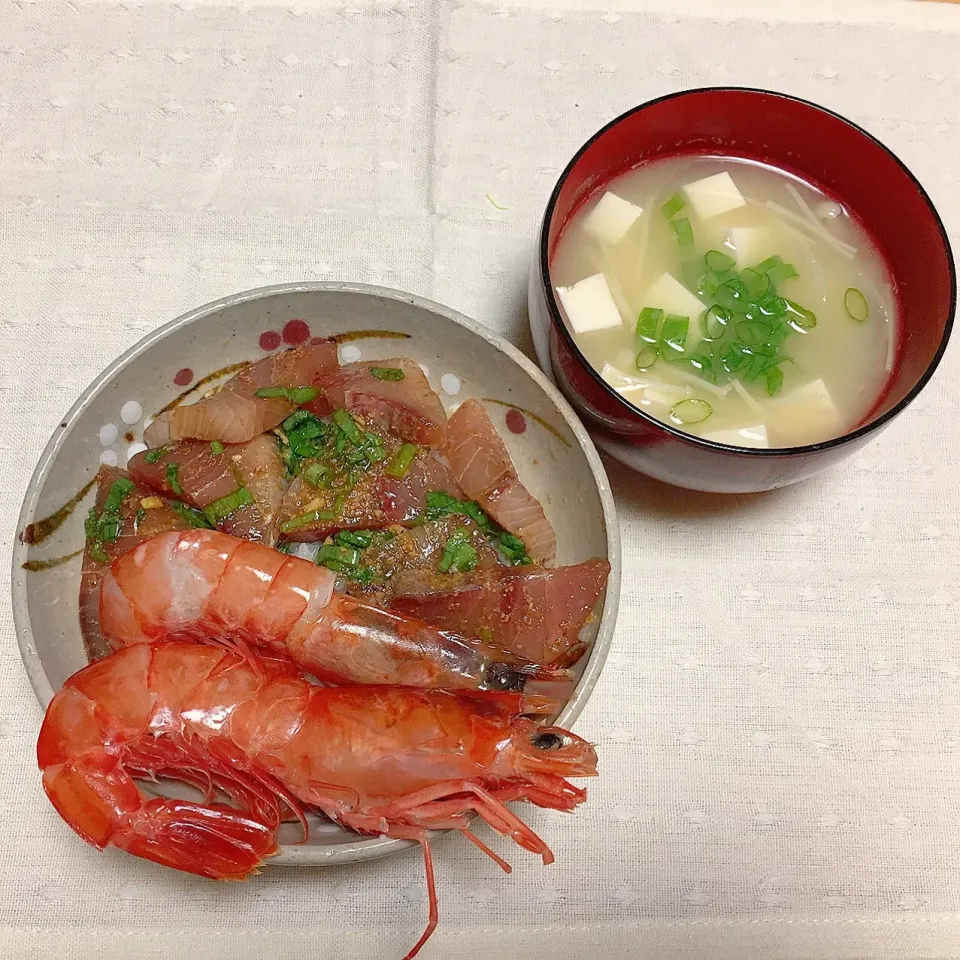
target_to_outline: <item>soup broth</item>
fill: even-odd
[[[623,174],[577,212],[560,237],[550,271],[566,323],[584,356],[620,395],[651,416],[702,438],[737,446],[788,447],[824,441],[844,434],[867,416],[889,380],[896,354],[896,319],[893,293],[885,264],[866,233],[840,205],[810,185],[777,170],[747,161],[713,157],[688,157],[658,161]]]

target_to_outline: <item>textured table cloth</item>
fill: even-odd
[[[589,133],[632,104],[684,87],[723,83],[766,86],[811,98],[852,117],[895,149],[929,189],[952,232],[960,222],[960,8],[937,4],[633,0],[629,3],[559,0],[539,6],[394,2],[39,2],[0,0],[0,451],[3,458],[0,518],[9,538],[34,461],[62,414],[104,364],[155,327],[191,307],[236,290],[284,280],[344,278],[401,287],[453,305],[527,348],[525,274],[539,213],[562,166]],[[422,957],[869,958],[960,957],[960,700],[958,502],[960,495],[960,346],[954,344],[924,397],[857,457],[814,481],[757,497],[714,497],[668,489],[608,465],[621,516],[624,556],[623,606],[607,669],[576,729],[598,745],[602,775],[575,817],[533,810],[526,815],[558,854],[550,869],[500,838],[490,841],[515,864],[510,878],[472,846],[451,837],[436,846],[442,925]],[[339,870],[268,869],[251,884],[213,884],[80,843],[44,800],[33,754],[40,713],[18,658],[5,578],[0,593],[0,957],[398,958],[419,936],[427,909],[419,854]]]

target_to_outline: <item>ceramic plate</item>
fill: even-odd
[[[83,520],[96,494],[90,488],[71,512],[62,511],[93,478],[101,462],[123,465],[141,446],[142,433],[147,419],[188,391],[187,402],[219,380],[210,374],[317,336],[337,338],[342,362],[406,356],[420,362],[449,412],[469,397],[480,397],[501,431],[525,484],[542,504],[557,533],[557,564],[572,564],[594,557],[608,558],[612,569],[599,616],[585,628],[592,643],[589,654],[577,667],[577,688],[557,720],[570,727],[588,699],[604,662],[613,632],[619,592],[619,538],[612,497],[601,462],[589,437],[559,392],[523,354],[476,322],[435,303],[397,291],[359,284],[305,283],[269,287],[241,293],[198,308],[153,332],[111,365],[86,390],[62,421],[42,454],[22,506],[13,557],[13,609],[22,658],[41,704],[46,706],[56,689],[86,662],[77,605],[82,557],[42,569],[27,569],[83,548]],[[307,844],[295,844],[299,831],[291,825],[282,827],[282,852],[268,862],[286,864],[320,864],[371,859],[407,848],[412,842],[378,838],[361,838],[325,821],[314,821]],[[21,537],[30,524],[41,542],[26,544]]]

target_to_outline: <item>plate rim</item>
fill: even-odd
[[[576,439],[587,460],[600,498],[607,539],[607,558],[611,568],[598,631],[584,671],[573,694],[557,718],[557,725],[570,727],[582,711],[593,692],[608,655],[618,615],[621,580],[621,552],[619,528],[613,494],[600,455],[577,414],[542,370],[513,344],[461,312],[420,295],[374,284],[344,281],[298,281],[251,288],[202,304],[155,328],[110,363],[87,386],[60,421],[42,451],[26,488],[13,538],[11,586],[13,620],[20,653],[29,681],[44,711],[55,694],[33,642],[26,593],[26,575],[22,568],[29,546],[19,540],[19,534],[33,519],[40,491],[68,434],[84,411],[117,374],[167,336],[221,310],[257,300],[300,293],[346,293],[404,302],[454,323],[480,337],[519,366],[549,397]],[[376,859],[418,846],[416,841],[379,837],[321,847],[282,843],[279,853],[265,862],[272,865],[295,866],[328,865]]]

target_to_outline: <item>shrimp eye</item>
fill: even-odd
[[[507,691],[522,691],[524,687],[526,678],[507,664],[500,662],[494,662],[488,666],[485,677],[487,688],[492,690]]]
[[[536,736],[532,739],[532,744],[537,748],[543,750],[547,750],[563,746],[563,738],[555,733],[544,733]]]

